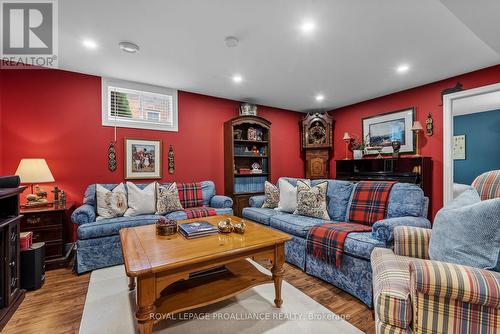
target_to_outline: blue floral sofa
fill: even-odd
[[[431,226],[427,216],[428,204],[429,200],[418,186],[412,184],[398,183],[394,185],[389,196],[389,200],[386,218],[375,223],[372,227],[372,232],[362,232],[350,233],[346,239],[344,246],[344,252],[340,269],[322,261],[306,253],[306,236],[311,227],[318,224],[334,221],[345,221],[348,212],[355,183],[346,181],[334,180],[328,180],[327,200],[328,210],[331,221],[327,221],[315,218],[280,212],[273,209],[261,208],[265,200],[265,195],[251,197],[249,203],[251,207],[243,208],[243,217],[289,234],[293,239],[285,244],[285,251],[286,261],[297,266],[312,276],[318,277],[353,295],[372,308],[372,271],[370,261],[371,252],[376,247],[388,247],[392,245],[394,227],[399,226],[414,226],[427,228]],[[284,178],[295,186],[298,179]],[[314,185],[325,180],[314,180],[310,183]]]
[[[123,228],[145,225],[154,224],[160,215],[142,215],[130,217],[120,217],[108,219],[104,219],[96,221],[96,184],[91,184],[86,190],[82,205],[75,210],[72,215],[72,222],[78,226],[77,232],[78,236],[76,255],[77,253],[76,269],[78,273],[82,273],[96,269],[121,264],[123,263],[119,231]],[[202,181],[203,205],[214,208],[217,214],[233,214],[232,206],[233,202],[231,198],[215,194],[215,184],[211,181]],[[185,211],[177,211],[166,214],[165,217],[179,220],[187,218]],[[117,184],[101,184],[104,188],[110,190],[117,186]],[[136,184],[139,188],[143,189],[148,184]]]

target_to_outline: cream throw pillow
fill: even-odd
[[[143,214],[154,214],[156,210],[156,201],[155,197],[156,187],[156,181],[148,185],[143,189],[141,189],[131,182],[127,182],[128,196],[128,208],[124,215],[125,216],[135,216]]]
[[[98,184],[96,186],[96,196],[98,220],[123,216],[127,209],[127,194],[123,183],[121,183],[111,191]]]
[[[297,208],[297,187],[295,187],[285,179],[279,179],[278,185],[279,189],[279,201],[278,206],[276,210],[284,212],[293,213]],[[310,184],[310,180],[304,180],[305,184]]]
[[[306,183],[301,180],[297,181],[297,208],[294,213],[294,214],[318,218],[327,220],[331,220],[330,219],[327,209],[327,195],[328,181],[321,182],[313,187]]]
[[[184,210],[180,201],[177,187],[176,182],[174,182],[167,187],[161,185],[157,182],[157,191],[156,214],[164,215],[165,214],[176,211]]]

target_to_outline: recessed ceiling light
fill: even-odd
[[[236,83],[241,83],[243,81],[243,77],[241,75],[237,74],[235,74],[232,78],[233,82]]]
[[[315,96],[315,100],[319,102],[323,101],[325,97],[323,96],[325,95],[319,94]]]
[[[398,66],[396,70],[397,72],[402,74],[403,73],[407,72],[410,68],[408,64],[402,64]]]
[[[97,44],[94,40],[88,39],[84,39],[82,42],[83,46],[84,46],[89,49],[95,49],[97,48]]]
[[[239,39],[237,37],[233,36],[227,36],[225,39],[225,43],[227,47],[236,47],[238,45],[239,41]]]
[[[306,21],[304,22],[303,22],[300,28],[301,28],[302,32],[307,34],[310,33],[315,30],[316,26],[314,22],[312,21]]]
[[[137,53],[140,49],[138,45],[134,43],[126,41],[123,41],[119,43],[119,46],[122,51],[129,53]]]

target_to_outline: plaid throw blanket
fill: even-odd
[[[181,203],[184,208],[199,207],[203,206],[203,200],[202,187],[201,183],[178,183],[177,185],[179,197]]]
[[[361,181],[356,185],[353,196],[349,212],[349,221],[351,222],[363,224],[370,226],[377,221],[385,218],[387,208],[387,204],[390,192],[395,182],[379,181]]]
[[[363,224],[340,222],[342,223],[328,223],[312,227],[309,231],[307,237],[306,249],[308,254],[310,254],[319,259],[331,264],[335,264],[338,269],[340,267],[344,246],[345,239],[350,232],[364,232],[371,231],[371,227]]]
[[[204,207],[206,206],[203,206],[199,207],[195,207],[183,210],[187,214],[187,219],[198,218],[212,216],[216,215],[216,211],[214,208]]]

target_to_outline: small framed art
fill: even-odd
[[[137,139],[125,138],[124,149],[124,153],[125,179],[160,179],[162,176],[162,145],[161,140]]]
[[[466,158],[466,148],[465,135],[457,135],[453,136],[453,159],[456,160],[465,160]]]

